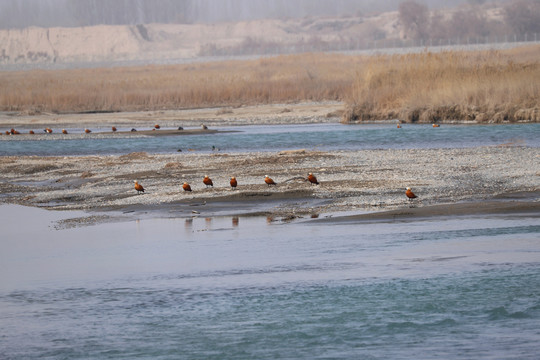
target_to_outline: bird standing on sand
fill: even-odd
[[[192,190],[190,186],[187,182],[184,182],[182,186],[182,187],[184,191],[188,191],[191,192]]]
[[[208,186],[212,186],[213,188],[213,183],[211,179],[210,179],[208,175],[205,175],[204,180],[203,178],[203,182],[206,186],[208,189]]]
[[[53,132],[53,130],[49,128],[46,128],[44,131],[44,132],[49,133],[49,134]]]
[[[29,134],[35,134],[33,130],[31,130],[30,129]]]
[[[84,129],[85,133],[91,133],[91,130],[86,128],[85,127],[85,131]]]
[[[134,183],[135,191],[136,189],[138,194],[145,191],[142,185],[139,184],[137,180],[135,180]]]
[[[156,129],[160,129],[160,125],[159,124],[155,124],[157,125],[154,125],[155,130]]]
[[[118,129],[114,126],[112,126],[112,132],[116,132],[117,130]]]
[[[318,182],[316,177],[311,173],[309,173],[308,176],[308,181],[312,184],[319,185],[319,182]]]
[[[64,134],[68,134],[67,130],[63,129],[62,130],[63,135]]]
[[[202,124],[201,127],[201,129],[206,130],[208,130],[208,127],[206,125]]]
[[[235,177],[231,177],[230,181],[230,185],[233,190],[237,187],[238,183],[237,185],[237,181]]]
[[[265,175],[265,182],[268,186],[275,185],[273,186],[277,185],[268,175]]]
[[[410,187],[407,187],[406,189],[406,193],[405,193],[409,200],[411,200],[418,197],[412,192]]]

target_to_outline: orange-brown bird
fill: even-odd
[[[434,127],[440,127],[440,125],[438,124],[434,124],[436,123],[432,124],[432,127],[436,128]]]
[[[155,125],[154,126],[155,129],[160,129],[160,125],[157,124]]]
[[[398,122],[397,127],[397,128],[401,128],[401,126]]]
[[[231,177],[230,181],[230,185],[233,190],[237,187],[238,183],[237,185],[237,181],[235,177]]]
[[[68,132],[64,129],[62,129],[62,133],[64,134],[68,134]]]
[[[20,132],[12,128],[10,132],[11,135],[16,135],[20,134]]]
[[[85,131],[84,129],[85,133],[91,133],[91,130],[86,128],[85,127]]]
[[[10,135],[10,131],[5,131],[6,136],[7,135]]]
[[[204,180],[203,178],[203,183],[207,186],[205,187],[212,186],[213,188],[213,183],[211,179],[210,179],[208,175],[205,175]]]
[[[44,131],[44,132],[49,133],[49,134],[53,132],[53,130],[49,128],[46,128]]]
[[[142,185],[139,184],[137,180],[135,180],[134,183],[134,187],[137,192],[137,194],[141,194],[140,193],[145,191]]]
[[[265,182],[268,186],[275,185],[273,186],[277,185],[268,175],[265,175]]]
[[[319,185],[319,182],[318,182],[316,177],[311,173],[309,173],[307,178],[311,184]]]
[[[115,132],[117,131],[117,128],[114,126],[112,126],[112,131]]]
[[[406,189],[406,193],[405,193],[409,200],[411,200],[418,197],[412,192],[410,187],[407,187]]]
[[[187,182],[184,182],[182,186],[183,190],[186,191],[192,191],[192,190],[190,186]]]
[[[31,130],[30,129],[29,134],[35,134],[33,130]]]

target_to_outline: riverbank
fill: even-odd
[[[133,128],[137,130],[137,135],[142,135],[141,131],[151,131],[159,124],[161,133],[165,130],[177,130],[179,126],[191,131],[190,126],[200,130],[202,125],[206,125],[212,131],[214,127],[223,126],[300,124],[317,123],[334,123],[338,122],[344,107],[343,102],[333,101],[326,102],[310,102],[228,107],[130,112],[67,113],[61,114],[43,113],[39,114],[15,112],[0,112],[0,134],[13,128],[23,135],[30,130],[43,134],[43,129],[48,127],[53,129],[53,134],[60,134],[62,129],[78,129],[81,134],[86,127],[94,132],[110,132],[113,125],[119,130],[129,131]],[[158,134],[154,131],[150,134]]]
[[[472,210],[476,203],[500,198],[499,203],[516,201],[514,194],[527,194],[516,199],[530,203],[534,211],[538,210],[538,192],[540,188],[540,149],[517,146],[502,146],[459,149],[418,149],[347,151],[318,151],[300,150],[269,153],[198,153],[152,154],[141,152],[117,156],[73,156],[51,157],[31,156],[3,157],[0,166],[0,198],[2,202],[33,206],[55,210],[79,210],[103,212],[111,215],[77,220],[73,225],[117,220],[123,217],[179,217],[237,215],[263,215],[272,220],[287,220],[333,216],[403,209],[413,213],[433,205],[452,204],[468,202]],[[447,215],[459,215],[465,212],[462,207],[447,207]],[[419,198],[409,201],[405,195],[405,187],[411,187]],[[317,176],[321,185],[312,185],[305,179],[310,172]],[[134,179],[145,187],[145,192],[139,195],[133,186]],[[207,173],[215,185],[207,189],[202,180]],[[228,183],[231,175],[238,179],[238,188],[232,189]],[[278,185],[270,187],[263,181],[268,174]],[[182,182],[188,182],[194,191],[186,192],[181,189]]]

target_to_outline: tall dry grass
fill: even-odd
[[[399,55],[357,56],[330,54],[303,54],[253,60],[200,63],[180,65],[45,71],[0,72],[0,111],[50,112],[123,111],[170,109],[310,101],[343,100],[346,105],[344,121],[355,121],[398,118],[404,121],[418,121],[429,122],[446,120],[509,121],[525,120],[540,121],[540,45],[502,51],[426,53]]]
[[[427,53],[373,57],[358,71],[350,94],[346,101],[347,109],[344,121],[355,121],[396,118],[411,122],[430,122],[446,120],[474,120],[480,122],[491,121],[496,122],[525,120],[540,121],[540,46],[504,51]]]
[[[0,110],[17,111],[77,112],[86,111],[126,111],[189,108],[198,107],[307,101],[342,100],[344,94],[350,87],[357,59],[338,55],[306,54],[245,61],[228,61],[177,65],[44,71],[0,72]]]

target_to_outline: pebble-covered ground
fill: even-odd
[[[430,205],[509,198],[528,194],[529,200],[537,201],[540,188],[540,149],[516,146],[455,149],[377,150],[324,152],[299,150],[274,153],[209,154],[183,153],[167,155],[162,154],[134,153],[120,156],[16,157],[3,157],[0,166],[0,201],[61,210],[117,210],[124,213],[165,213],[180,216],[254,213],[285,218],[338,212],[387,210],[410,206],[421,207]],[[411,204],[405,195],[405,187],[411,187],[418,197]],[[317,176],[321,185],[312,185],[306,179],[309,172]],[[265,174],[277,181],[277,186],[270,187],[264,183]],[[209,175],[215,186],[208,188],[202,182],[204,175]],[[238,179],[238,189],[232,190],[229,184],[231,175]],[[134,187],[135,179],[145,188],[144,194],[138,194]],[[181,189],[182,182],[188,182],[194,191],[186,192]]]

